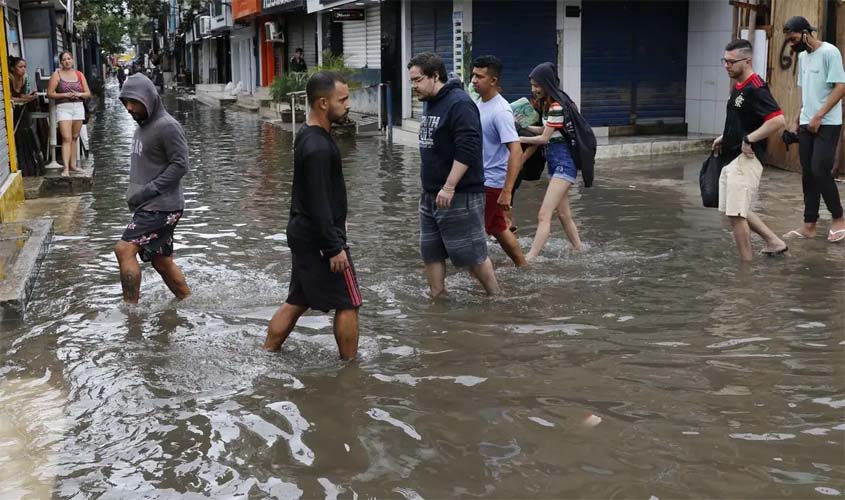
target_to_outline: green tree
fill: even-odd
[[[136,41],[143,33],[149,31],[149,20],[161,20],[167,14],[168,4],[162,0],[77,0],[75,4],[76,11],[74,23],[77,31],[82,32],[99,29],[101,46],[106,52],[115,54],[123,52],[127,47],[127,43]]]

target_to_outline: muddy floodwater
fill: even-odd
[[[370,137],[340,141],[349,193],[349,236],[363,294],[360,360],[349,366],[339,363],[328,316],[318,312],[304,317],[280,354],[261,352],[267,321],[287,292],[291,256],[285,241],[292,173],[291,135],[251,113],[211,109],[169,93],[164,103],[187,130],[192,170],[185,180],[186,212],[177,229],[176,258],[194,291],[192,298],[177,304],[150,266],[144,266],[141,306],[122,307],[118,269],[111,250],[130,217],[124,199],[134,123],[110,90],[91,133],[97,173],[95,190],[67,205],[24,321],[3,324],[0,336],[0,498],[426,498],[822,498],[845,495],[845,248],[819,240],[791,242],[786,258],[759,258],[740,268],[731,235],[714,210],[700,208],[696,182],[702,154],[599,163],[594,188],[575,190],[571,204],[586,248],[571,253],[558,223],[543,257],[529,270],[515,270],[497,245],[489,247],[505,295],[489,300],[475,281],[450,269],[448,301],[430,302],[417,251],[418,150]],[[794,173],[765,171],[759,210],[778,234],[801,222],[800,178]],[[521,246],[528,250],[546,181],[525,183],[514,199]]]

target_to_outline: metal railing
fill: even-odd
[[[378,130],[383,132],[386,128],[387,139],[389,144],[393,144],[393,103],[391,82],[385,82],[374,84],[354,90],[362,90],[378,88],[377,95],[377,110]],[[309,108],[307,102],[306,91],[297,91],[287,94],[290,99],[291,113],[291,124],[293,137],[295,137],[297,129],[296,112],[296,106],[298,102],[302,102],[302,107],[305,112],[305,118],[307,122]],[[384,110],[385,106],[383,100],[386,101],[386,110]],[[386,124],[384,114],[386,112]],[[292,141],[292,149],[294,142]]]

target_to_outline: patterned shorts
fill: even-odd
[[[173,236],[175,228],[183,214],[183,210],[167,211],[145,211],[139,210],[134,214],[131,222],[127,226],[121,238],[123,240],[134,244],[140,247],[139,254],[143,262],[150,262],[155,255],[168,256],[173,255]]]

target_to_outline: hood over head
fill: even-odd
[[[125,99],[132,99],[141,102],[147,110],[148,117],[141,125],[148,122],[163,110],[163,106],[156,88],[152,81],[147,77],[140,73],[135,73],[127,78],[120,93],[121,102]]]
[[[571,98],[564,91],[560,89],[560,81],[558,75],[557,67],[554,63],[548,62],[544,62],[534,68],[528,77],[532,79],[542,87],[548,96],[563,106],[572,102]]]

